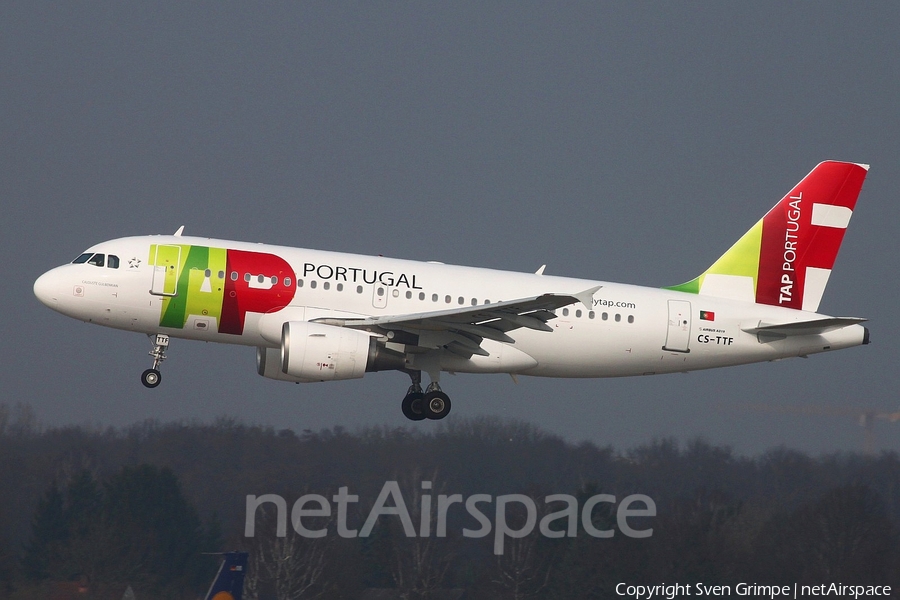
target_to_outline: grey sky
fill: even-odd
[[[566,438],[629,447],[660,436],[702,437],[752,453],[780,444],[813,452],[861,449],[863,435],[854,418],[781,414],[746,409],[749,405],[900,408],[897,182],[900,178],[900,6],[894,3],[492,3],[317,3],[4,3],[0,4],[0,221],[7,277],[0,291],[5,316],[0,361],[0,402],[29,402],[45,424],[127,424],[147,418],[207,420],[226,413],[252,422],[299,429],[370,424],[409,425],[398,408],[409,381],[402,373],[375,373],[357,381],[296,386],[256,376],[253,349],[173,340],[160,389],[147,391],[137,377],[150,363],[146,337],[75,322],[44,308],[31,294],[33,279],[97,242],[126,235],[174,232],[182,223],[189,234],[528,271],[547,263],[549,273],[659,286],[681,283],[699,274],[821,159],[872,163],[871,169],[821,307],[828,314],[869,317],[873,345],[809,358],[683,375],[577,381],[462,375],[441,380],[454,402],[452,418],[489,414],[530,420]],[[876,425],[878,447],[900,450],[900,423]]]

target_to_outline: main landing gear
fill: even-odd
[[[409,372],[412,382],[401,404],[401,410],[408,419],[418,421],[425,419],[436,420],[443,419],[451,411],[451,404],[449,396],[442,391],[436,379],[423,391],[421,387],[421,370]]]
[[[153,359],[153,366],[142,373],[141,378],[142,384],[148,388],[155,388],[161,383],[161,374],[159,370],[159,366],[166,358],[165,352],[169,344],[169,336],[164,334],[156,334],[153,350],[148,353]]]

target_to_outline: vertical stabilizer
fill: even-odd
[[[226,552],[221,554],[223,561],[215,579],[206,595],[204,600],[242,600],[244,576],[246,572],[248,553],[244,552]]]
[[[827,161],[819,164],[705,272],[691,281],[668,289],[811,311],[817,310],[868,169],[868,165],[833,161]]]

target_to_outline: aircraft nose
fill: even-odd
[[[56,269],[53,269],[40,276],[34,283],[33,290],[36,297],[45,305],[56,310],[59,298],[59,291],[58,279]]]

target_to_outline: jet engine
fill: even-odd
[[[365,372],[405,368],[405,357],[403,353],[389,349],[375,337],[367,333],[352,329],[303,321],[291,321],[283,324],[281,349],[257,348],[257,369],[259,374],[265,377],[282,381],[309,382],[361,378]]]
[[[312,381],[323,381],[361,378],[366,371],[371,335],[356,330],[304,321],[292,321],[284,324],[282,330],[282,370],[285,374]]]

